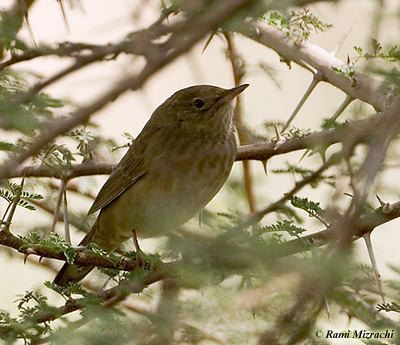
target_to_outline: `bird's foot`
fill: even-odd
[[[146,266],[146,262],[144,259],[144,254],[139,245],[135,229],[132,229],[131,234],[132,232],[132,238],[135,246],[136,252],[136,264],[138,268],[143,268]]]

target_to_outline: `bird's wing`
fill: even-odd
[[[147,126],[147,130],[141,133],[133,143],[103,186],[87,214],[91,214],[107,206],[138,180],[146,174],[147,167],[144,158],[147,145],[153,138],[152,137],[156,129]]]

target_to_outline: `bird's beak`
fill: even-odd
[[[230,101],[245,90],[249,85],[250,84],[243,84],[236,87],[229,89],[224,90],[224,91],[219,99],[217,103],[221,105],[226,103]]]
[[[230,100],[234,98],[245,90],[249,85],[250,84],[243,84],[236,87],[226,90],[226,94],[222,97],[225,98],[223,99]]]

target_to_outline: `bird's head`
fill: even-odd
[[[151,121],[153,125],[178,127],[192,132],[197,131],[230,131],[232,120],[232,100],[249,86],[249,84],[244,84],[239,86],[229,89],[208,85],[197,85],[182,89],[176,92],[157,108],[153,114]]]

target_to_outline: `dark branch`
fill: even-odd
[[[312,248],[323,246],[337,239],[337,235],[335,232],[334,227],[330,227],[326,229],[294,240],[292,240],[284,243],[279,246],[276,251],[281,256],[287,256],[304,251],[308,251]],[[400,217],[400,202],[398,202],[393,204],[387,205],[383,208],[381,207],[368,214],[362,216],[359,221],[356,222],[354,231],[352,241],[359,239],[365,234],[372,231],[379,226]],[[271,256],[275,257],[274,252]]]
[[[116,300],[119,302],[126,298],[130,293],[139,293],[143,291],[143,289],[152,284],[165,278],[165,275],[161,272],[154,272],[141,281],[139,280],[134,281],[126,280],[121,283],[117,286],[106,290],[102,290],[94,295],[94,297],[99,299],[99,302],[106,303],[109,301]],[[39,323],[52,321],[62,316],[78,310],[86,308],[88,304],[83,302],[87,299],[83,298],[81,299],[70,299],[62,306],[50,312],[39,312],[32,318],[34,322]],[[108,308],[107,304],[106,308]]]
[[[347,134],[353,132],[358,132],[359,142],[369,137],[369,131],[377,125],[378,116],[373,116],[368,119],[356,121],[347,124],[342,131],[333,129],[316,132],[300,137],[294,137],[289,139],[277,148],[275,142],[265,142],[248,145],[240,146],[237,153],[236,161],[251,160],[257,160],[264,161],[276,155],[284,154],[300,150],[307,149],[311,150],[319,147],[323,147],[327,148],[333,144],[341,142],[345,139]],[[115,165],[111,163],[88,161],[81,164],[73,164],[70,169],[64,171],[44,165],[22,167],[9,172],[4,178],[10,178],[26,176],[27,177],[53,177],[70,179],[75,177],[102,174],[110,174]]]
[[[150,41],[146,55],[147,62],[141,72],[135,75],[128,75],[104,94],[99,96],[95,101],[88,105],[79,109],[69,117],[62,119],[57,119],[49,121],[33,143],[27,147],[20,150],[8,163],[3,165],[0,169],[0,180],[11,174],[28,158],[34,155],[45,145],[53,140],[58,136],[70,130],[79,125],[87,122],[93,114],[108,104],[114,101],[121,95],[129,90],[137,90],[155,73],[180,56],[185,53],[210,32],[214,31],[235,15],[241,11],[252,6],[253,2],[249,0],[236,0],[228,2],[220,1],[214,2],[213,9],[208,16],[199,16],[183,19],[172,33],[166,42],[161,44],[156,44]],[[146,36],[146,31],[137,33],[138,38]],[[147,32],[150,37],[154,29],[150,28]]]
[[[8,232],[1,230],[0,233],[0,244],[13,248],[25,255],[37,255],[43,257],[65,261],[67,260],[64,254],[47,248],[41,245],[29,244]],[[82,252],[77,252],[73,263],[79,266],[89,266],[98,267],[121,270],[132,271],[138,268],[136,261],[130,260],[125,258],[121,258],[115,261],[103,257]]]
[[[330,226],[329,228],[307,236],[278,245],[266,246],[267,256],[271,258],[278,258],[309,250],[313,247],[317,247],[328,244],[334,237],[334,232]],[[392,204],[388,204],[362,216],[356,223],[354,232],[353,241],[361,237],[366,233],[373,231],[378,226],[400,217],[400,202]],[[26,255],[37,255],[43,257],[65,261],[66,257],[63,254],[39,245],[29,245],[21,239],[5,231],[0,231],[0,244],[9,247],[13,248]],[[137,262],[123,258],[115,261],[102,257],[81,252],[77,252],[74,261],[75,264],[81,266],[93,266],[112,269],[131,271],[137,269]],[[167,265],[173,267],[174,263]]]

